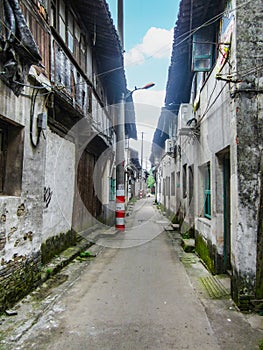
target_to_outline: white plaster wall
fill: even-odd
[[[108,158],[108,160],[105,160],[105,167],[101,170],[103,171],[101,180],[102,182],[101,197],[101,201],[103,205],[108,205],[109,201],[109,195],[110,191],[109,186],[110,172],[111,166],[111,162]]]
[[[28,88],[24,88],[24,94],[28,95],[17,98],[0,80],[0,87],[2,90],[0,108],[0,115],[8,121],[12,121],[22,126],[23,140],[22,173],[21,192],[21,196],[0,196],[1,231],[5,233],[5,239],[6,241],[4,249],[1,251],[2,263],[10,261],[16,256],[30,256],[31,254],[39,251],[42,237],[41,233],[42,229],[42,223],[44,175],[44,157],[46,144],[42,134],[39,143],[35,149],[30,142],[30,100],[32,90]],[[34,118],[38,113],[45,112],[43,105],[43,96],[38,96],[36,100]]]
[[[45,175],[45,188],[49,190],[49,194],[52,196],[49,204],[46,202],[45,205],[48,205],[44,210],[43,217],[43,240],[62,232],[66,232],[71,229],[72,224],[73,202],[74,198],[75,170],[75,145],[71,142],[62,138],[48,129],[46,137],[47,147],[46,152]]]
[[[171,212],[175,213],[176,209],[176,196],[171,194],[171,173],[175,171],[175,194],[176,192],[176,168],[174,160],[175,159],[168,154],[165,154],[162,159],[158,168],[157,185],[157,202],[159,202],[164,205],[165,202],[166,208],[166,209],[171,211]],[[170,187],[169,191],[170,195],[165,190],[166,196],[166,198],[164,198],[163,180],[167,180],[166,179],[168,176],[170,179]],[[161,188],[161,192],[159,192],[159,188]]]
[[[17,211],[22,202],[21,197],[5,196],[1,196],[0,201],[1,225],[1,231],[5,233],[5,237],[6,241],[4,249],[1,252],[2,264],[4,260],[7,262],[13,259],[14,256],[29,255],[32,251],[34,242],[29,239],[24,239],[24,235],[29,232],[31,232],[34,234],[33,238],[35,242],[37,238],[35,235],[35,228],[25,222],[25,217],[31,214],[29,211],[25,211],[23,215],[19,216],[17,215]]]
[[[235,266],[238,272],[245,274],[247,273],[251,274],[256,275],[257,249],[257,221],[253,217],[253,213],[246,208],[239,206],[238,223],[234,237],[235,237],[235,248],[234,252],[235,256]]]

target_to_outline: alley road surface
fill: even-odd
[[[15,349],[83,350],[106,349],[116,350],[121,349],[139,350],[144,349],[164,350],[168,349],[215,350],[220,349],[217,338],[213,332],[205,311],[195,292],[184,267],[177,256],[163,228],[167,221],[152,204],[154,198],[148,198],[137,203],[133,215],[127,219],[127,231],[114,237],[100,238],[101,243],[112,247],[107,247],[88,265],[84,269],[78,279],[63,291],[52,308],[41,317],[19,345]]]

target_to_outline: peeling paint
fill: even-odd
[[[0,222],[5,223],[6,221],[6,215],[4,214],[2,214],[0,218]]]
[[[0,232],[0,250],[3,250],[5,246],[6,242],[6,231],[4,230],[5,231]]]
[[[17,216],[20,217],[25,215],[26,213],[25,206],[26,205],[22,204],[18,207],[17,212]]]
[[[9,233],[8,234],[8,240],[9,242],[11,238],[17,230],[17,227],[12,227]]]

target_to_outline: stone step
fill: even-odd
[[[193,239],[185,239],[181,238],[181,245],[184,251],[187,252],[194,252],[195,248],[195,240]]]
[[[180,225],[178,224],[171,224],[172,228],[175,230],[179,230],[180,229]]]

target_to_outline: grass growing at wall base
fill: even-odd
[[[200,234],[197,234],[195,240],[195,250],[197,254],[198,254],[205,264],[210,271],[214,274],[215,272],[215,268],[213,260],[211,258],[208,246],[206,242]]]
[[[63,233],[58,234],[60,235],[53,236],[49,238],[44,242],[42,243],[41,248],[41,261],[43,265],[44,265],[50,261],[55,255],[57,255],[66,249],[77,244],[77,235],[75,231],[71,230],[67,231],[69,232]]]

